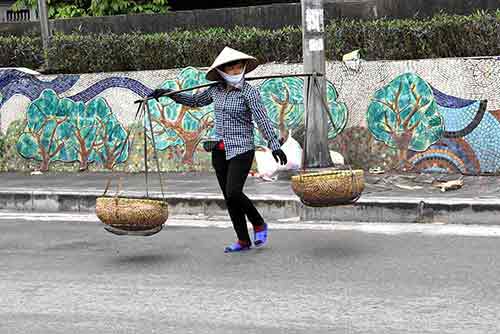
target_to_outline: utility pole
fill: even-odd
[[[305,168],[319,168],[332,167],[333,165],[329,152],[328,142],[329,119],[323,104],[322,99],[326,99],[326,82],[325,73],[326,69],[324,45],[324,0],[301,0],[302,8],[303,50],[303,60],[304,72],[309,73],[315,72],[323,75],[316,78],[319,85],[319,92],[312,77],[307,77],[304,82],[304,100],[306,116],[305,150],[306,154]],[[309,86],[309,96],[307,96],[308,91]]]
[[[41,26],[41,32],[43,47],[45,54],[47,54],[50,42],[50,36],[49,25],[47,5],[46,0],[38,0],[38,10],[39,18]],[[48,60],[47,56],[44,58],[46,59],[45,64],[47,69],[49,67]]]

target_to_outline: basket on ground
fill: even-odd
[[[115,197],[99,197],[96,201],[96,213],[99,219],[105,224],[115,229],[125,231],[138,232],[159,231],[168,218],[168,206],[166,202],[161,200],[133,198]]]
[[[292,177],[292,189],[305,205],[315,207],[320,207],[354,203],[361,195],[364,189],[364,174],[363,170],[328,170],[317,172],[308,172],[298,175]]]

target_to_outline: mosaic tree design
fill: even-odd
[[[80,161],[80,170],[85,170],[90,162],[100,162],[107,168],[111,168],[115,162],[124,162],[128,156],[127,149],[118,157],[116,153],[123,146],[126,136],[126,132],[118,122],[105,101],[101,98],[94,99],[87,106],[82,102],[75,102],[68,98],[59,99],[56,92],[50,89],[42,92],[41,96],[30,104],[26,112],[26,124],[23,132],[17,142],[16,147],[19,154],[26,159],[33,159],[41,162],[39,169],[47,172],[50,162],[55,161],[69,162]]]
[[[412,167],[407,160],[408,150],[423,151],[442,137],[444,130],[444,122],[438,110],[431,87],[421,78],[417,74],[407,73],[399,76],[386,86],[376,91],[367,112],[367,121],[368,127],[375,138],[389,146],[398,149],[399,155],[400,168],[404,170]]]
[[[74,161],[78,160],[80,163],[80,170],[87,170],[90,155],[93,149],[94,140],[96,131],[95,122],[94,118],[89,114],[83,102],[75,102],[69,99],[60,99],[60,105],[64,107],[64,114],[68,116],[67,120],[60,125],[60,132],[64,134],[66,151],[68,151],[68,159]]]
[[[285,78],[269,79],[263,82],[259,87],[263,102],[266,107],[270,119],[276,129],[279,129],[280,138],[285,136],[289,129],[303,129],[304,117],[304,95],[303,91],[304,85],[304,80],[300,78],[292,77]],[[348,112],[346,104],[337,102],[338,95],[334,86],[331,82],[327,81],[327,103],[329,107],[329,112],[335,126],[332,126],[330,121],[329,139],[333,139],[345,128],[348,118]],[[256,133],[256,144],[260,146],[266,146],[266,142],[258,130]]]
[[[86,109],[89,116],[93,119],[93,123],[95,127],[95,132],[94,137],[89,136],[84,143],[92,143],[91,160],[103,165],[106,169],[112,169],[115,164],[125,162],[128,158],[129,141],[126,141],[127,133],[123,126],[112,112],[112,110],[103,98],[98,98],[89,102]]]
[[[167,97],[159,98],[159,102],[151,99],[148,103],[152,118],[153,128],[157,150],[164,150],[169,147],[184,146],[184,151],[182,162],[186,164],[192,164],[196,149],[203,137],[212,135],[214,123],[213,118],[213,106],[209,105],[201,108],[194,108],[176,103],[171,99]],[[205,72],[189,67],[181,71],[175,80],[167,80],[161,86],[161,88],[170,88],[175,90],[187,88],[203,84],[208,82],[205,78]],[[194,90],[186,94],[194,94],[200,91],[199,90]],[[146,116],[145,119],[145,124],[148,130],[149,124]]]
[[[259,88],[262,100],[268,112],[268,115],[274,127],[279,130],[280,139],[286,137],[288,129],[297,127],[301,122],[304,114],[303,91],[304,80],[294,77],[286,78],[271,79],[264,81]],[[265,146],[265,142],[260,132],[256,131],[256,141]]]
[[[66,131],[61,131],[60,126],[69,119],[64,107],[68,107],[63,102],[60,106],[60,101],[54,91],[47,90],[42,93],[40,97],[31,103],[26,112],[26,125],[23,133],[18,140],[17,145],[17,149],[20,155],[27,159],[33,159],[41,161],[39,169],[47,172],[50,161],[57,160],[66,160],[67,156],[67,152],[65,149],[65,141],[69,139]]]

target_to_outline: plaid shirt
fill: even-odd
[[[192,107],[202,107],[214,102],[215,118],[215,132],[216,140],[223,140],[226,154],[226,159],[228,160],[238,155],[246,152],[255,148],[254,143],[254,130],[253,121],[254,119],[264,137],[268,141],[270,149],[275,150],[280,148],[280,144],[278,138],[268,117],[266,109],[262,102],[259,91],[249,84],[245,82],[241,89],[235,88],[231,90],[227,90],[223,84],[214,85],[203,91],[192,95],[180,93],[170,96],[175,102]]]

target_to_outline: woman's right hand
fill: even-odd
[[[287,163],[287,159],[286,155],[283,151],[282,149],[278,149],[271,152],[276,162],[281,164],[282,165],[286,165]]]
[[[152,93],[148,95],[148,98],[153,98],[157,100],[157,102],[159,98],[173,91],[173,90],[169,88],[166,89],[160,88],[156,89],[152,92]]]

